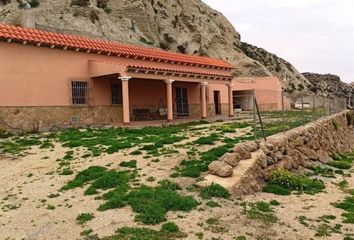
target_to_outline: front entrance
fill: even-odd
[[[220,98],[220,91],[214,91],[214,97],[215,113],[216,115],[220,115],[221,113]]]
[[[189,116],[188,99],[187,88],[183,88],[177,87],[175,89],[176,94],[175,97],[175,108],[177,117],[182,117]]]

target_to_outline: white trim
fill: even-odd
[[[164,81],[166,84],[173,84],[171,83],[175,82],[175,80],[169,79],[168,79]]]
[[[121,76],[123,77],[118,77],[119,80],[124,81],[128,81],[132,78],[128,76]]]

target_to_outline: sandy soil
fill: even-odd
[[[94,199],[95,196],[84,196],[84,187],[63,192],[58,191],[66,182],[73,179],[75,175],[66,176],[58,175],[59,163],[57,159],[62,158],[69,149],[64,148],[58,143],[53,150],[41,149],[34,147],[30,150],[28,155],[20,158],[11,158],[0,155],[0,239],[24,239],[28,240],[71,239],[81,239],[80,233],[84,230],[89,229],[100,236],[112,235],[117,228],[126,226],[131,227],[143,225],[134,221],[135,213],[128,207],[101,212],[96,210],[103,201]],[[188,233],[187,239],[198,239],[194,233],[202,232],[205,239],[234,239],[238,236],[243,235],[250,239],[282,239],[286,240],[299,239],[315,239],[316,227],[321,223],[316,221],[320,216],[332,214],[338,217],[329,223],[331,225],[342,224],[343,234],[335,234],[321,239],[343,239],[344,234],[354,233],[354,226],[342,223],[342,211],[331,206],[332,203],[342,199],[347,195],[339,187],[332,183],[341,181],[343,177],[339,176],[335,179],[323,179],[326,183],[326,192],[314,196],[306,195],[294,195],[282,197],[264,193],[260,193],[250,196],[230,200],[220,199],[215,200],[223,207],[212,208],[202,204],[195,210],[189,213],[179,212],[169,212],[167,216],[169,221],[175,222],[183,232]],[[110,169],[120,170],[119,163],[123,161],[137,160],[141,183],[153,186],[160,180],[168,178],[180,161],[186,158],[188,149],[181,146],[211,132],[204,129],[190,135],[189,139],[178,143],[174,148],[180,152],[171,155],[158,157],[160,161],[154,162],[150,159],[144,159],[144,155],[134,156],[128,154],[135,149],[127,149],[115,154],[84,160],[79,158],[86,150],[76,148],[75,153],[76,158],[70,166],[76,173],[93,165],[106,166]],[[278,200],[282,205],[274,207],[275,214],[279,219],[278,223],[268,224],[255,220],[248,219],[242,212],[241,202],[269,201],[273,199]],[[76,224],[76,217],[81,213],[93,213],[95,218],[83,225]],[[186,178],[173,179],[185,188],[191,185],[197,180]],[[307,217],[310,226],[306,227],[300,223],[298,217],[302,215]],[[210,218],[218,218],[220,222],[213,227],[205,222]],[[242,129],[228,137],[246,135],[250,129]],[[354,189],[354,174],[346,179]],[[209,146],[201,146],[198,150],[202,152],[219,144]],[[185,194],[192,195],[201,200],[197,194],[183,190]],[[145,181],[148,176],[153,176],[156,180],[152,182]],[[58,197],[52,198],[47,196],[58,193]],[[48,205],[56,207],[48,210]],[[159,225],[152,228],[159,229]]]

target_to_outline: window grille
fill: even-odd
[[[111,91],[112,103],[113,105],[122,104],[122,89],[120,84],[114,83],[111,86]]]
[[[88,102],[89,96],[88,98],[89,91],[88,86],[88,82],[80,81],[74,81],[71,83],[72,93],[72,104],[75,105],[84,105],[88,104]]]

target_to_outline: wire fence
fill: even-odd
[[[347,109],[351,105],[350,98],[329,97],[325,97],[317,95],[313,95],[302,93],[289,93],[281,91],[265,90],[249,90],[245,91],[235,91],[233,97],[235,115],[240,119],[248,121],[253,121],[254,135],[256,139],[269,136],[280,132],[284,132],[293,128],[305,125],[318,119],[323,117],[332,115]]]

